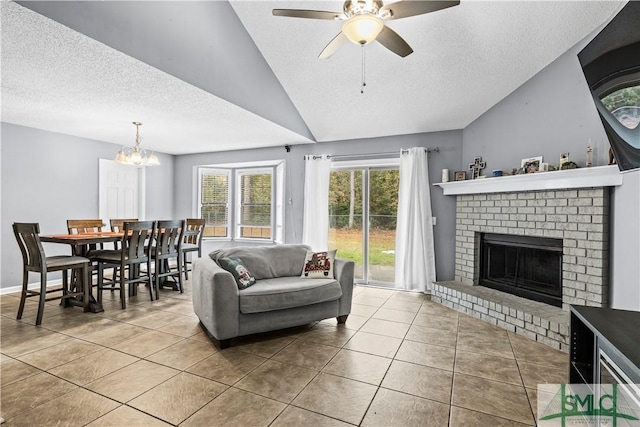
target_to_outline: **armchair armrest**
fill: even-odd
[[[194,311],[208,331],[218,340],[228,339],[239,335],[239,292],[235,280],[231,274],[217,265],[210,257],[205,257],[194,260],[193,267],[192,295]]]
[[[353,293],[355,264],[353,261],[337,258],[336,257],[334,265],[334,276],[341,286],[343,295],[339,301],[339,316],[350,314]]]

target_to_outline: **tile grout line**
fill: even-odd
[[[461,326],[459,316],[456,319],[457,326],[456,324],[456,343],[454,349],[454,355],[452,375],[451,384],[451,388],[449,404],[449,409],[448,426],[451,426],[453,413],[452,409],[454,405],[453,404],[454,387],[456,371],[457,360],[458,348],[458,342],[459,334]]]
[[[533,418],[534,424],[535,425],[537,424],[536,411],[534,410],[532,402],[527,391],[527,388],[521,371],[520,362],[516,354],[516,350],[513,347],[512,337],[507,334],[508,340],[514,354],[514,357],[518,371],[524,391],[526,397],[528,401],[531,414]],[[537,391],[536,393],[536,402],[537,400]]]

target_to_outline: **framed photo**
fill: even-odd
[[[462,181],[466,180],[466,171],[456,171],[454,176],[454,180],[457,181]]]
[[[525,174],[532,173],[534,173],[540,170],[540,166],[542,163],[543,158],[541,155],[540,157],[536,157],[532,158],[524,159],[521,160],[521,168],[523,168]]]

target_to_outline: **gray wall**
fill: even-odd
[[[594,150],[594,165],[607,165],[609,144],[599,119],[576,55],[581,50],[576,47],[563,55],[464,129],[463,134],[463,161],[470,164],[475,156],[481,155],[487,163],[486,175],[490,175],[491,169],[502,169],[508,171],[515,167],[519,167],[521,159],[539,156],[543,156],[543,161],[558,166],[560,153],[569,151],[571,159],[583,167],[586,160],[586,150],[590,139]]]
[[[598,116],[576,55],[588,41],[587,39],[567,52],[463,130],[463,162],[468,165],[474,156],[481,155],[487,163],[487,170],[496,169],[510,170],[520,165],[520,159],[543,155],[545,162],[558,165],[560,152],[570,152],[570,158],[583,167],[586,160],[586,149],[590,139],[594,150],[594,165],[607,165],[609,144]],[[640,270],[638,261],[640,257],[640,189],[638,172],[625,174],[624,185],[612,189],[612,212],[611,255],[610,300],[613,307],[640,310]]]
[[[175,165],[175,174],[176,216],[185,217],[195,214],[193,207],[194,196],[196,191],[195,168],[200,165],[285,159],[287,168],[286,183],[286,194],[291,203],[286,203],[285,220],[285,243],[300,243],[302,236],[302,218],[304,175],[304,154],[330,154],[334,155],[391,152],[416,146],[431,147],[440,146],[440,152],[429,154],[430,183],[440,182],[442,169],[458,170],[461,166],[462,131],[443,132],[407,135],[370,139],[331,142],[315,144],[293,146],[289,154],[284,147],[278,147],[230,152],[208,153],[178,156]],[[437,217],[437,224],[434,229],[436,252],[436,267],[438,280],[451,280],[454,274],[454,241],[452,237],[455,232],[455,199],[443,196],[440,187],[431,187],[431,194],[433,215]],[[227,242],[211,241],[205,243],[203,252],[207,253],[212,249],[229,245]]]
[[[611,226],[611,279],[613,286],[611,297],[611,306],[614,308],[640,311],[640,170],[623,174],[623,185],[614,189],[611,199],[611,212],[613,219]]]
[[[2,122],[0,130],[2,142],[1,169],[1,214],[0,219],[2,276],[0,282],[2,288],[17,286],[22,282],[22,259],[11,228],[12,222],[39,222],[42,234],[66,233],[66,220],[70,218],[98,218],[98,159],[113,159],[120,146],[112,144],[10,124]],[[173,218],[173,185],[174,177],[173,156],[159,153],[161,166],[146,169],[146,218],[160,219]],[[69,254],[69,248],[54,244],[45,244],[46,255]]]

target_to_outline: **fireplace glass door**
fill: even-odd
[[[519,236],[492,234],[483,234],[481,240],[481,261],[480,284],[489,287],[523,297],[558,306],[562,306],[562,240],[524,236]]]

